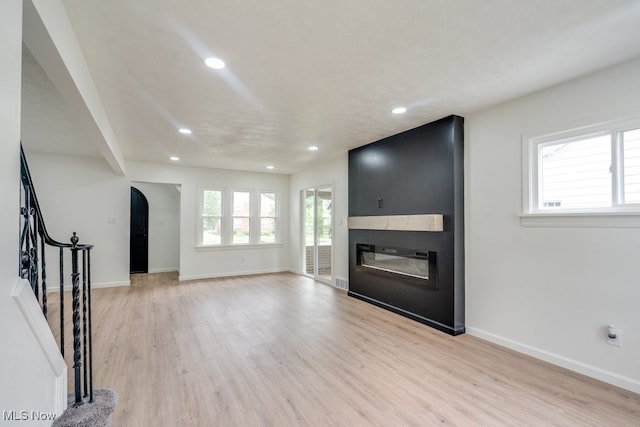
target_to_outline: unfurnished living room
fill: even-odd
[[[3,0],[0,4],[0,181],[3,203],[0,221],[0,337],[0,425],[67,426],[388,426],[640,426],[640,289],[637,271],[640,247],[640,2],[634,0],[460,0],[343,1],[121,0]]]

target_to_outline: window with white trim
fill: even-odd
[[[274,191],[236,190],[232,191],[216,189],[201,189],[200,194],[200,201],[197,247],[212,247],[219,246],[276,244],[280,243],[279,228],[279,206],[278,193]]]
[[[275,243],[277,240],[277,193],[273,192],[261,192],[260,195],[260,243]]]
[[[218,245],[222,243],[222,214],[223,210],[222,197],[222,190],[205,189],[202,191],[201,206],[201,219],[200,223],[201,229],[201,234],[200,236],[202,245]]]
[[[233,191],[232,234],[232,244],[247,244],[251,243],[251,192],[247,191]]]
[[[528,167],[525,192],[525,214],[633,212],[640,212],[640,119],[636,120],[604,124],[525,140],[525,163]]]

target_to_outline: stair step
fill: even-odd
[[[111,427],[111,415],[115,408],[117,401],[117,395],[113,390],[107,389],[96,389],[94,392],[94,403],[87,402],[74,407],[75,397],[72,393],[68,395],[68,399],[69,405],[66,411],[53,422],[52,427]]]

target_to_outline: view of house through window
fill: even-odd
[[[222,239],[221,232],[222,206],[222,192],[219,190],[204,190],[202,198],[202,245],[212,245],[221,244]]]
[[[611,142],[609,134],[559,143],[548,143],[540,146],[540,165],[541,175],[540,196],[541,208],[570,208],[574,209],[612,206]]]
[[[233,215],[232,220],[233,224],[232,241],[233,244],[247,244],[251,242],[250,223],[250,211],[251,213],[250,205],[251,193],[246,191],[233,191]]]
[[[637,122],[634,126],[624,125],[606,127],[600,126],[567,133],[555,138],[551,137],[534,138],[529,141],[530,151],[535,158],[531,162],[532,169],[529,173],[529,189],[531,196],[529,212],[562,211],[599,211],[634,210],[640,208],[640,127]]]
[[[640,203],[640,129],[633,129],[635,130],[626,131],[622,133],[624,152],[623,163],[624,161],[624,203]]]
[[[270,244],[279,243],[278,217],[279,213],[278,200],[278,193],[271,191],[257,191],[253,190],[231,191],[212,189],[203,189],[200,194],[201,218],[198,233],[199,235],[197,245],[202,246],[258,244]]]
[[[262,192],[260,195],[260,242],[265,243],[276,243],[276,214],[277,212],[276,193],[270,192]]]

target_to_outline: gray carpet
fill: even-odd
[[[73,394],[69,394],[69,401],[67,410],[53,422],[52,427],[111,427],[111,415],[117,403],[117,395],[113,390],[107,389],[96,389],[94,392],[94,403],[85,403],[76,407],[73,406],[75,399]]]

